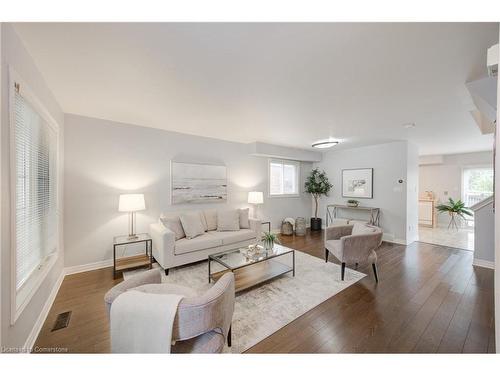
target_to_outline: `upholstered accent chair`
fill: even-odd
[[[339,225],[327,227],[325,231],[325,259],[327,263],[330,252],[341,262],[341,279],[344,280],[346,264],[353,264],[357,267],[359,263],[367,262],[371,263],[376,282],[378,282],[377,261],[377,255],[375,251],[381,244],[383,235],[382,230],[378,227],[368,225],[360,223],[355,223],[351,225]]]
[[[185,296],[178,305],[177,311],[174,322],[172,336],[173,344],[171,348],[172,353],[221,353],[226,341],[231,347],[231,325],[234,308],[235,296],[235,288],[234,275],[230,272],[223,275],[211,288],[201,295],[197,295],[195,291],[188,287],[165,283],[161,283],[161,270],[154,269],[133,276],[110,289],[106,294],[104,298],[109,314],[113,302],[119,295],[129,290],[134,290],[147,293],[168,294],[176,294]]]

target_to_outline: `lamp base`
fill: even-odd
[[[132,240],[140,238],[139,237],[139,236],[135,234],[129,234],[128,239],[128,240]]]

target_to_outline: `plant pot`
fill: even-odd
[[[354,207],[352,208],[358,207],[359,203],[347,203],[348,208],[349,207]]]
[[[320,218],[311,218],[310,221],[310,230],[313,231],[320,231],[322,228],[322,219]]]
[[[264,247],[266,251],[270,251],[272,250],[274,246],[274,242],[269,241],[265,241],[264,243]]]

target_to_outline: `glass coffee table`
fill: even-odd
[[[216,281],[227,272],[233,272],[235,276],[235,288],[237,293],[290,272],[295,276],[295,250],[281,245],[275,244],[272,250],[267,251],[263,250],[257,254],[251,255],[247,253],[248,247],[236,249],[210,255],[208,258],[208,272],[209,282]]]

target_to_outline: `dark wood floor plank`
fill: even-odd
[[[441,246],[416,242],[407,246],[385,242],[377,251],[380,283],[375,283],[370,264],[361,264],[358,270],[368,276],[317,306],[249,349],[247,353],[335,353],[339,352],[370,353],[418,352],[423,353],[446,352],[452,353],[469,352],[495,352],[493,301],[493,271],[472,267],[472,252]],[[95,353],[110,352],[108,317],[103,302],[104,293],[121,280],[113,280],[110,268],[66,276],[54,304],[36,342],[41,347],[65,347],[74,353]],[[307,236],[281,236],[282,244],[324,259],[323,232],[308,232]],[[57,314],[69,310],[73,312],[69,327],[59,331],[49,332]],[[335,259],[329,260],[338,263]]]

